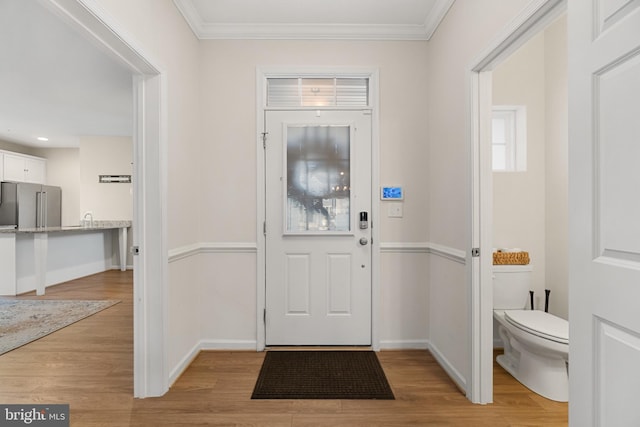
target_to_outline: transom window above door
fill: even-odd
[[[297,78],[267,78],[267,107],[369,107],[369,79],[360,77],[356,78],[333,77],[329,78]]]

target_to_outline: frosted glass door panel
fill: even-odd
[[[287,198],[285,210],[286,233],[327,232],[349,232],[351,228],[351,201],[350,126],[287,126],[286,172],[287,180]]]

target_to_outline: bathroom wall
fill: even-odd
[[[562,17],[545,31],[545,77],[546,115],[546,226],[545,273],[546,287],[551,289],[550,312],[568,320],[568,151],[568,114],[567,69],[567,30],[566,17]]]
[[[544,309],[544,289],[551,289],[550,311],[562,317],[567,318],[567,215],[567,169],[566,22],[563,17],[531,40],[495,69],[493,75],[493,105],[525,105],[527,110],[527,170],[523,172],[497,172],[493,174],[494,188],[493,247],[518,247],[529,252],[533,269],[533,286],[536,308]]]
[[[533,267],[533,284],[538,306],[545,301],[539,297],[544,296],[545,271],[545,116],[544,34],[539,34],[523,46],[497,67],[493,73],[493,105],[524,105],[526,109],[527,131],[527,164],[526,171],[518,172],[493,172],[494,201],[493,206],[493,247],[502,248],[521,248],[529,253]]]

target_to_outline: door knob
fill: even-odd
[[[360,245],[364,245],[363,246],[368,244],[368,239],[365,237],[361,237],[359,241]]]

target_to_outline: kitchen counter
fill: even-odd
[[[43,295],[48,286],[110,269],[117,265],[112,259],[119,255],[120,270],[126,271],[128,230],[132,225],[132,221],[107,221],[97,220],[88,225],[53,227],[27,228],[18,229],[0,225],[0,295],[16,295],[35,290],[37,295]]]
[[[37,228],[23,228],[17,229],[12,226],[0,226],[0,233],[42,233],[57,232],[80,231],[84,231],[103,230],[127,228],[131,227],[131,221],[122,220],[114,221],[109,221],[99,220],[93,222],[93,225],[89,226],[80,225],[76,226],[39,227]]]

